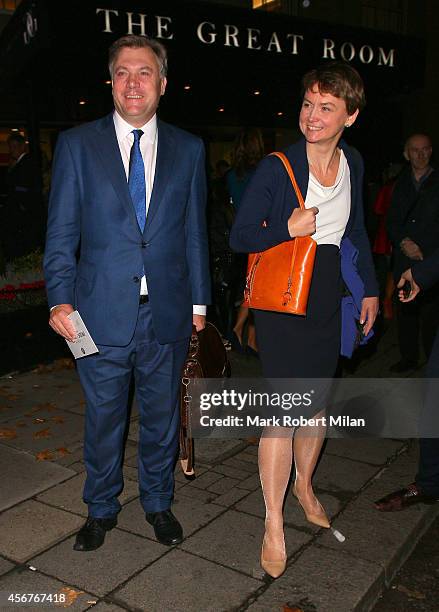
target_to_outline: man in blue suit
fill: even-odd
[[[418,471],[415,481],[404,488],[388,495],[375,502],[375,506],[378,510],[387,512],[402,510],[419,502],[428,503],[439,501],[439,466],[438,407],[439,363],[439,329],[436,334],[426,369],[426,384],[424,404],[424,412],[421,424],[421,436],[423,432],[431,437],[420,438],[420,457]],[[400,291],[400,300],[405,303],[413,301],[420,291],[430,288],[439,282],[439,247],[423,260],[415,264],[403,273],[398,284]],[[411,290],[408,294],[402,290],[406,282]]]
[[[183,540],[182,528],[170,510],[174,485],[174,468],[178,447],[178,397],[181,374],[193,323],[199,331],[205,324],[205,307],[210,298],[205,210],[206,191],[203,143],[197,138],[157,119],[156,111],[166,87],[167,58],[165,49],[157,40],[131,35],[117,40],[109,50],[109,62],[115,111],[102,119],[75,128],[60,134],[54,159],[45,258],[45,273],[52,329],[68,340],[75,339],[75,330],[67,315],[78,309],[100,352],[77,360],[78,371],[86,398],[84,455],[87,472],[83,498],[88,507],[88,520],[76,536],[75,550],[94,550],[103,544],[106,533],[117,524],[117,515],[121,508],[118,497],[123,487],[122,464],[130,381],[134,374],[140,424],[138,458],[140,500],[148,522],[153,526],[157,538],[162,544],[175,545]]]

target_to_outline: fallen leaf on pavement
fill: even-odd
[[[36,455],[36,460],[39,461],[44,461],[48,460],[49,461],[53,460],[53,455],[51,451],[49,450],[43,450],[45,451],[38,452]]]
[[[34,433],[33,436],[34,439],[38,439],[51,437],[51,435],[50,428],[45,428],[47,429],[40,430]]]
[[[63,594],[67,597],[65,602],[60,602],[56,605],[59,605],[63,607],[68,607],[72,605],[80,595],[84,593],[83,591],[78,591],[72,588],[68,587],[63,587],[58,593]]]
[[[283,611],[281,612],[304,612],[303,609],[296,606],[284,605],[283,607]]]
[[[56,450],[61,456],[65,456],[72,453],[68,450],[68,449],[64,447],[59,447],[61,448],[57,448]]]
[[[54,369],[58,370],[67,369],[74,369],[75,365],[75,360],[72,358],[66,357],[68,358],[63,358],[55,360],[53,364]]]
[[[39,364],[33,371],[38,374],[49,373],[55,371],[67,369],[74,369],[75,363],[73,359],[67,358],[62,358],[55,361],[48,365],[44,364]]]
[[[53,416],[55,417],[51,417],[51,421],[58,424],[61,424],[65,422],[65,419],[61,416]]]
[[[33,414],[33,413],[45,410],[49,411],[49,412],[57,410],[57,406],[53,403],[49,402],[45,403],[42,403],[38,404],[33,408],[26,414]]]
[[[8,428],[2,428],[4,429],[0,429],[0,439],[13,439],[17,437],[17,434],[15,430]]]
[[[420,592],[421,591],[413,590],[409,589],[403,585],[399,584],[397,585],[396,586],[396,590],[405,594],[410,598],[421,600],[426,599],[426,595]]]

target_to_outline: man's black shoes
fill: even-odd
[[[73,547],[75,551],[92,551],[97,549],[104,543],[106,532],[114,528],[117,524],[117,516],[106,518],[100,518],[88,517],[86,522],[77,534],[75,543]],[[145,514],[147,522],[153,526],[156,538],[161,543],[168,546],[173,546],[183,541],[183,532],[180,524],[170,510]]]
[[[164,511],[149,513],[145,513],[145,517],[148,523],[150,523],[153,527],[157,541],[164,545],[171,546],[177,545],[183,541],[183,533],[182,528],[176,517],[172,514],[171,510],[166,510]]]
[[[415,483],[411,483],[407,487],[387,495],[374,503],[375,508],[380,511],[385,512],[399,511],[418,503],[432,504],[439,500],[437,497],[426,495]]]
[[[91,551],[97,549],[104,543],[106,532],[114,528],[117,524],[117,516],[107,518],[98,518],[88,517],[86,522],[77,534],[75,543],[73,549],[77,551]]]

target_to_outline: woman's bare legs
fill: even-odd
[[[293,456],[293,447],[296,472],[296,478],[294,486],[294,493],[298,499],[309,521],[320,526],[330,528],[330,523],[322,506],[315,496],[312,487],[312,478],[322,447],[325,436],[326,428],[323,423],[316,426],[304,426],[295,431],[294,442],[292,440],[294,430],[281,427],[265,428],[260,440],[258,458],[260,476],[266,511],[265,530],[261,556],[261,563],[266,572],[275,577],[279,576],[284,571],[286,562],[286,554],[283,525],[283,505],[286,492],[291,473]],[[313,417],[318,418],[324,416],[324,411]]]
[[[292,430],[285,428],[265,428],[260,440],[258,457],[259,461],[259,471],[266,510],[265,527],[265,532],[261,556],[261,563],[266,572],[275,577],[279,576],[285,570],[286,555],[283,526],[283,504],[292,466]]]
[[[255,327],[251,313],[250,313],[249,317],[249,321],[247,331],[247,346],[254,350],[253,351],[257,352],[258,350],[256,339],[256,332]]]
[[[236,321],[233,330],[240,344],[242,345],[243,330],[249,314],[249,308],[240,305],[237,312]]]
[[[296,472],[296,478],[293,491],[300,503],[308,520],[313,523],[323,527],[329,528],[330,524],[325,512],[319,501],[315,497],[312,486],[312,476],[316,466],[322,447],[325,437],[326,427],[323,423],[315,426],[307,425],[296,430],[294,440],[294,456]],[[316,419],[324,416],[324,410],[313,417]]]
[[[240,305],[237,312],[236,321],[233,330],[238,340],[240,345],[243,346],[243,342],[244,328],[247,323],[247,345],[256,352],[257,352],[256,334],[255,327],[253,320],[253,316],[248,307]]]

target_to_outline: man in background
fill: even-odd
[[[438,412],[439,370],[439,333],[436,333],[435,339],[426,370],[426,384],[423,414],[420,425],[420,456],[418,470],[415,481],[404,488],[390,494],[375,502],[375,507],[381,511],[388,512],[400,510],[420,502],[427,503],[433,503],[439,499],[439,416]],[[409,304],[417,297],[419,293],[439,282],[439,247],[434,253],[403,273],[398,284],[402,303]],[[405,294],[403,288],[406,282],[409,286],[410,291]]]
[[[12,132],[7,139],[10,157],[10,162],[7,175],[7,194],[2,211],[1,226],[1,237],[5,259],[9,261],[33,251],[44,244],[44,229],[46,220],[42,203],[41,180],[39,169],[32,156],[28,153],[25,138],[18,132]]]
[[[387,224],[388,233],[393,245],[393,272],[396,283],[400,278],[401,274],[415,263],[432,254],[439,246],[439,173],[430,164],[432,153],[432,142],[427,134],[412,134],[405,143],[404,156],[410,164],[401,174],[395,184]],[[400,360],[391,366],[390,370],[395,373],[404,373],[417,366],[419,358],[419,337],[421,333],[423,348],[428,360],[439,320],[439,288],[436,286],[424,292],[415,302],[399,302],[397,306],[397,319]]]

